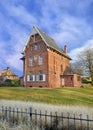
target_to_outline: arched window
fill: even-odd
[[[43,71],[41,69],[39,72],[39,80],[42,81],[43,79]]]
[[[36,81],[45,81],[45,75],[41,69],[38,73],[38,75],[36,77]]]
[[[32,70],[29,75],[30,81],[35,81],[35,74],[34,76]]]
[[[30,75],[30,81],[33,81],[33,72],[31,70]]]
[[[42,65],[43,63],[43,55],[41,53],[39,56],[39,65]]]

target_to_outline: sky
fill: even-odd
[[[23,72],[23,65],[21,60],[20,59],[22,56],[21,52],[25,44],[33,26],[37,26],[46,33],[51,36],[62,49],[63,49],[66,44],[68,48],[68,53],[71,58],[72,58],[73,62],[82,49],[89,47],[93,47],[93,0],[42,0],[0,0],[0,71],[7,68],[8,67],[10,67],[13,72],[19,76],[22,76]]]

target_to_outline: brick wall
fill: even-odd
[[[62,86],[60,74],[64,74],[63,73],[65,70],[68,65],[69,67],[69,62],[70,60],[68,58],[56,51],[51,48],[48,48],[44,42],[38,34],[34,37],[34,36],[30,38],[30,40],[26,48],[25,53],[25,58],[24,67],[23,67],[25,70],[25,76],[27,80],[27,75],[29,75],[29,72],[32,71],[35,76],[36,76],[39,71],[39,70],[43,70],[43,71],[45,75],[45,79],[47,80],[40,82],[35,80],[34,82],[29,81],[28,83],[25,79],[24,86],[34,87],[38,87],[40,86],[45,87],[49,87],[53,88],[56,87],[60,87]],[[33,66],[30,66],[29,62],[29,58],[34,56],[38,58],[35,59],[37,59],[33,64]],[[43,56],[43,64],[41,65],[37,64],[39,63],[39,55],[42,54]],[[35,43],[39,44],[40,48],[37,50],[33,50],[32,48],[34,44]]]

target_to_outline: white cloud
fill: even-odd
[[[22,64],[23,66],[21,59],[20,61],[21,56],[22,55],[18,53],[13,55],[8,55],[8,57],[6,61],[7,64],[16,69],[20,71],[24,70],[23,69]]]
[[[72,62],[76,61],[78,57],[79,54],[87,48],[93,48],[93,39],[88,40],[82,47],[80,47],[76,48],[70,51],[69,54],[72,59]]]

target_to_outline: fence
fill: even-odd
[[[30,130],[33,130],[34,127],[34,130],[37,130],[38,127],[40,130],[93,130],[93,119],[89,119],[89,117],[87,114],[86,118],[83,118],[82,114],[78,115],[80,116],[78,117],[77,118],[75,114],[71,115],[69,114],[71,113],[67,113],[67,115],[63,115],[65,114],[63,113],[62,112],[60,116],[57,112],[53,113],[52,112],[48,113],[46,110],[43,114],[40,110],[40,112],[37,112],[37,110],[32,111],[32,108],[23,110],[23,109],[14,108],[8,107],[10,108],[5,107],[1,107],[0,110],[0,120],[2,120],[8,122],[9,126],[12,127],[15,125],[16,126],[20,125],[20,122],[22,125],[22,123],[28,126],[29,126]]]

